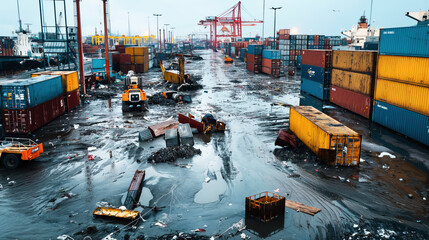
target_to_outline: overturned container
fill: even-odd
[[[246,217],[250,215],[255,217],[259,219],[263,222],[267,222],[277,217],[284,217],[285,209],[285,197],[269,192],[264,192],[252,196],[246,197],[245,202],[245,207]]]
[[[362,137],[361,135],[332,118],[310,106],[299,106],[297,107],[292,107],[290,111],[290,130],[306,145],[323,161],[328,164],[332,165],[351,166],[355,166],[359,165]]]

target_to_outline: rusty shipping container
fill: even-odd
[[[419,113],[424,115],[429,116],[429,86],[422,86],[399,82],[397,81],[381,79],[377,79],[376,83],[375,98],[377,100],[391,104],[405,109]]]
[[[323,68],[330,68],[332,63],[331,58],[332,60],[332,50],[302,50],[302,64],[320,67]]]
[[[331,165],[354,166],[359,166],[362,137],[356,132],[311,106],[299,106],[290,108],[290,121],[289,119],[290,130],[324,162]]]
[[[66,104],[66,110],[69,111],[78,106],[79,104],[80,106],[80,102],[79,89],[77,89],[72,91],[71,91],[67,93],[66,94],[65,100]]]
[[[36,77],[42,75],[46,75],[61,76],[62,81],[63,91],[64,93],[75,90],[79,88],[79,80],[77,71],[44,71],[42,72],[33,73],[32,72],[31,77]]]
[[[248,52],[247,58],[247,62],[260,65],[262,64],[262,55],[257,55],[249,54]]]
[[[369,96],[352,91],[333,85],[330,89],[330,102],[331,102],[352,112],[362,116],[370,120],[371,110],[372,112],[371,106],[372,98]]]
[[[282,67],[281,66],[281,60],[279,59],[267,59],[263,58],[262,61],[262,66],[268,68],[274,68],[274,69]]]
[[[342,88],[362,94],[372,97],[373,96],[373,92],[375,81],[374,75],[363,73],[352,72],[338,69],[332,69],[331,78],[331,84]]]
[[[247,62],[246,67],[246,69],[250,71],[251,72],[258,73],[262,72],[262,65],[258,64],[250,63],[252,62]]]
[[[333,68],[364,73],[374,73],[376,68],[377,56],[377,51],[354,51],[334,50],[332,53],[332,62]]]
[[[429,86],[429,58],[416,57],[400,56],[380,55],[378,62],[378,68],[377,70],[378,78],[389,79],[395,79],[410,83],[420,84],[424,85]]]
[[[63,114],[65,111],[64,97],[62,95],[55,98],[31,108],[19,110],[4,109],[3,114],[4,128],[6,133],[25,134],[33,132],[53,120],[57,117]]]
[[[280,68],[271,68],[263,66],[262,67],[262,72],[266,74],[270,75],[277,78],[280,76]]]

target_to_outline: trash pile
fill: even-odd
[[[197,149],[192,146],[188,145],[182,145],[184,146],[170,147],[163,148],[158,151],[154,153],[148,158],[148,162],[156,163],[169,162],[174,162],[176,159],[181,158],[188,158],[192,157],[197,154],[201,156],[201,150]]]

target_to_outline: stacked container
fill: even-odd
[[[377,76],[374,99],[375,98],[373,110],[373,121],[423,143],[429,146],[429,33],[429,26],[417,26],[410,27],[382,29],[380,33],[380,40]]]
[[[303,50],[302,60],[301,79],[301,90],[310,94],[322,100],[328,100],[329,98],[330,77],[331,71],[331,62],[332,50]]]
[[[332,55],[333,65],[330,92],[330,101],[335,104],[349,110],[366,118],[371,119],[373,93],[377,59],[377,51],[340,51],[335,50]]]
[[[280,52],[279,50],[272,50],[264,49],[262,55],[262,72],[275,77],[279,77],[280,75],[281,62],[280,57],[281,57]]]
[[[263,45],[255,44],[250,44],[248,45],[247,64],[247,70],[252,71],[250,72],[258,73],[262,72],[262,57]]]
[[[0,37],[0,56],[14,56],[14,49],[13,51],[14,44],[14,40],[9,37],[2,37],[4,36]]]
[[[143,73],[148,71],[149,67],[149,48],[147,47],[128,47],[126,48],[125,49],[125,53],[130,55],[131,65],[131,70],[132,70],[137,73]]]
[[[48,75],[61,76],[63,89],[63,94],[66,106],[66,110],[69,111],[71,110],[80,104],[80,103],[79,80],[77,71],[48,71],[44,72],[34,73],[30,77],[35,77],[43,75]]]
[[[44,75],[25,80],[7,83],[2,85],[1,94],[3,110],[4,129],[6,133],[10,133],[25,134],[33,131],[41,127],[54,119],[64,113],[65,109],[62,80],[61,76],[55,76]]]
[[[241,48],[240,53],[240,60],[246,62],[247,58],[247,48]]]

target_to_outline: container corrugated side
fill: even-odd
[[[253,44],[249,44],[248,47],[248,52],[249,54],[258,55],[262,55],[263,45]]]
[[[402,108],[383,102],[379,101],[375,101],[373,109],[373,113],[372,117],[373,121],[383,126],[402,134],[418,141],[429,146],[429,117],[406,109]]]
[[[301,90],[311,95],[320,99],[321,100],[328,100],[329,98],[329,88],[324,86],[323,84],[316,82],[303,78],[301,78]]]
[[[353,72],[337,69],[332,69],[331,78],[331,84],[359,93],[369,96],[373,96],[374,79],[375,79],[373,75],[362,73]]]
[[[377,72],[379,78],[388,79],[396,79],[405,82],[420,84],[429,86],[429,58],[416,57],[400,56],[380,55],[379,58]]]
[[[61,76],[40,75],[40,76],[21,81],[10,83],[3,85],[1,90],[3,107],[5,109],[23,109],[30,108],[45,102],[63,94],[62,80]]]
[[[34,73],[30,76],[32,77],[36,77],[42,75],[52,75],[61,76],[62,80],[64,94],[65,93],[75,90],[79,88],[79,82],[78,75],[77,71],[46,71],[44,72]]]
[[[279,50],[263,50],[262,55],[263,58],[268,59],[280,59],[281,55]]]
[[[371,97],[358,93],[336,86],[332,85],[330,89],[330,102],[331,102],[352,112],[360,115],[370,120],[371,108]]]
[[[315,66],[323,68],[327,68],[331,67],[331,63],[332,63],[331,59],[332,55],[332,50],[303,50],[302,53],[302,64]]]
[[[412,111],[420,113],[424,115],[429,116],[429,87],[415,85],[393,81],[381,79],[377,79],[376,86],[375,94],[374,99],[391,104]]]
[[[308,79],[319,83],[325,84],[329,84],[330,80],[330,76],[331,70],[330,68],[323,68],[315,66],[307,65],[302,64],[301,68],[301,72],[302,78]]]
[[[290,130],[307,146],[322,160],[329,164],[337,165],[350,166],[358,165],[360,160],[361,141],[362,139],[360,135],[356,132],[314,108],[310,106],[300,106],[290,108],[290,118],[289,122]]]
[[[380,54],[387,55],[411,56],[422,57],[429,57],[429,26],[414,26],[410,27],[392,28],[381,29],[380,34],[380,41],[379,50]]]
[[[377,51],[354,51],[334,50],[332,54],[332,64],[333,68],[341,69],[346,70],[365,73],[374,73],[376,68],[377,55]]]

